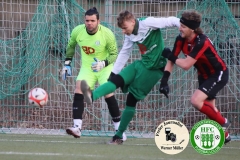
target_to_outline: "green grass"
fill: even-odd
[[[19,135],[9,134],[0,134],[0,160],[65,160],[67,159],[72,160],[76,159],[81,160],[204,160],[236,160],[240,159],[239,157],[240,147],[240,141],[234,141],[229,144],[224,146],[219,152],[213,155],[202,155],[197,152],[192,148],[190,144],[188,146],[184,151],[178,154],[174,155],[168,155],[160,151],[155,144],[154,139],[150,139],[130,138],[122,145],[109,145],[105,143],[111,138],[109,137],[82,137],[79,139],[75,139],[69,136],[58,136],[36,135],[29,135],[23,134]]]

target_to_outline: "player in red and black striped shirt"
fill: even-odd
[[[222,58],[218,54],[210,39],[204,34],[200,27],[201,19],[201,15],[195,11],[185,11],[182,15],[180,22],[180,35],[176,37],[176,39],[173,50],[165,48],[162,55],[168,59],[167,65],[166,65],[163,78],[162,77],[159,91],[168,97],[169,87],[167,82],[171,72],[174,64],[186,70],[190,69],[193,65],[197,69],[198,73],[199,88],[195,91],[191,98],[191,102],[193,106],[201,112],[207,115],[211,119],[217,122],[222,125],[225,130],[225,143],[229,142],[231,139],[228,132],[226,130],[230,125],[227,119],[223,117],[219,111],[215,106],[215,99],[218,92],[227,84],[229,76],[228,70],[226,65]],[[178,58],[178,54],[182,51],[187,58]]]

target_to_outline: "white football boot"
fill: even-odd
[[[114,126],[114,127],[117,133],[120,123],[121,122],[113,122]],[[127,137],[124,131],[122,135],[122,140],[125,141],[127,140]]]
[[[81,134],[81,129],[76,127],[70,127],[66,129],[66,133],[69,135],[71,135],[76,138],[80,138]]]
[[[126,132],[123,132],[122,139],[124,141],[128,140],[127,139],[127,137],[125,133]]]

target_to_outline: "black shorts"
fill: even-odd
[[[214,74],[208,77],[210,78],[207,79],[203,79],[200,75],[198,78],[199,83],[199,87],[198,89],[205,93],[208,97],[207,99],[210,100],[215,99],[217,94],[227,83],[229,78],[229,73],[227,68],[225,71],[221,71]]]

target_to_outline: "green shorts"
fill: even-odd
[[[86,81],[90,87],[91,91],[92,90],[95,88],[95,84],[98,82],[101,85],[107,82],[108,79],[112,70],[113,66],[113,64],[111,64],[101,70],[100,72],[94,72],[90,69],[92,68],[86,68],[82,67],[80,70],[76,80],[86,80]]]
[[[119,74],[120,75],[121,75],[124,80],[124,84],[125,84],[122,90],[124,93],[129,92],[131,92],[134,96],[136,99],[140,100],[144,99],[154,86],[161,78],[163,76],[163,72],[159,69],[155,70],[147,69],[140,60],[136,60],[138,61],[135,61],[131,64],[124,68]]]

